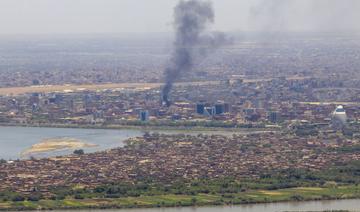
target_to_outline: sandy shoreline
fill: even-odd
[[[28,156],[32,154],[44,153],[61,150],[68,150],[84,148],[97,147],[97,145],[93,144],[88,144],[83,141],[71,138],[56,138],[52,139],[46,139],[42,141],[39,143],[32,145],[32,146],[21,153],[21,156]]]

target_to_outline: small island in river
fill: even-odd
[[[94,144],[89,144],[77,139],[71,138],[53,138],[49,139],[45,139],[39,143],[32,145],[32,146],[21,153],[21,156],[24,157],[35,154],[53,152],[53,151],[70,150],[82,148],[86,148],[95,147],[98,145]]]

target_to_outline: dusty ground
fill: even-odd
[[[160,83],[119,83],[115,84],[104,84],[82,85],[50,85],[38,86],[18,87],[14,87],[0,88],[0,95],[18,95],[28,93],[41,93],[64,92],[73,92],[85,90],[96,91],[96,90],[113,89],[148,89],[159,88],[163,85]],[[206,82],[192,82],[176,83],[176,85],[195,85],[216,84],[220,82],[208,81]]]
[[[159,88],[164,84],[160,83],[110,83],[106,84],[97,84],[75,85],[71,84],[61,85],[42,85],[38,86],[16,87],[12,87],[0,88],[0,95],[19,95],[29,93],[41,93],[64,92],[73,92],[85,90],[94,91],[98,90],[111,89],[148,89]],[[221,83],[220,81],[204,81],[200,82],[185,82],[175,83],[176,86],[199,85],[215,85]],[[254,82],[269,81],[274,78],[268,78],[266,79],[245,79],[244,82]],[[302,80],[310,77],[299,77],[295,76],[293,77],[288,77],[287,80]]]
[[[22,156],[25,156],[38,153],[44,153],[59,150],[71,149],[75,149],[89,147],[94,147],[98,146],[94,144],[89,144],[79,140],[70,138],[59,138],[55,139],[47,139],[37,144],[35,144],[28,149],[21,153]]]

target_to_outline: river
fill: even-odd
[[[81,129],[59,128],[47,128],[25,127],[0,127],[0,158],[8,160],[12,160],[21,158],[21,153],[32,146],[46,139],[69,138],[77,139],[86,143],[94,144],[98,145],[96,147],[84,148],[85,152],[90,152],[99,151],[116,147],[120,147],[124,145],[123,141],[131,137],[141,136],[144,133],[140,130],[131,130],[127,129],[121,130],[90,129]],[[58,151],[45,153],[38,155],[33,155],[36,156],[43,157],[69,154],[74,150],[65,150],[63,151]]]
[[[301,211],[320,211],[341,210],[360,211],[360,200],[333,200],[329,201],[320,201],[298,202],[285,202],[279,203],[259,204],[239,205],[235,206],[207,207],[194,207],[172,208],[165,208],[143,209],[122,209],[100,210],[68,210],[65,212],[82,212],[86,211],[97,212],[270,212]],[[50,212],[63,212],[58,210],[54,210]]]

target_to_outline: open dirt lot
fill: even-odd
[[[41,93],[64,92],[74,92],[84,90],[88,90],[92,91],[108,89],[148,89],[159,88],[163,85],[160,83],[119,83],[115,84],[103,84],[81,85],[50,85],[38,86],[20,87],[16,87],[0,88],[0,95],[19,95],[27,93]],[[196,85],[215,84],[220,82],[209,81],[205,82],[193,82],[175,83],[179,86],[184,85],[184,86],[189,85]]]

